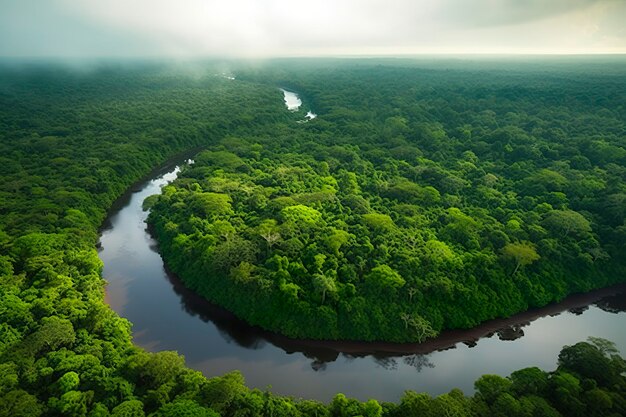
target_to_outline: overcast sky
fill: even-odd
[[[533,53],[626,53],[626,0],[290,0],[0,0],[0,56],[53,57],[151,57],[166,56],[185,57],[208,56],[270,56],[345,55],[492,53],[516,54]]]

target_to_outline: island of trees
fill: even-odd
[[[178,181],[146,203],[165,257],[190,287],[252,322],[291,335],[303,335],[287,315],[298,313],[303,327],[315,320],[310,337],[398,340],[421,340],[446,327],[463,327],[624,279],[626,152],[624,129],[626,84],[622,63],[548,65],[533,70],[506,65],[466,70],[406,61],[305,62],[280,62],[263,70],[241,68],[236,81],[214,75],[214,68],[191,74],[153,63],[75,71],[58,66],[2,64],[0,78],[0,416],[391,416],[453,415],[466,416],[616,416],[626,414],[626,365],[611,342],[596,338],[563,347],[555,371],[527,368],[503,377],[487,374],[476,381],[476,393],[470,397],[457,390],[437,397],[407,391],[398,403],[362,402],[337,394],[330,404],[278,396],[269,391],[249,390],[239,372],[209,379],[185,366],[183,358],[174,352],[149,353],[132,345],[131,323],[115,314],[104,302],[104,284],[96,248],[98,230],[116,197],[174,154],[199,146],[206,147]],[[303,114],[285,112],[278,85],[294,87],[321,117],[303,124]],[[266,302],[265,318],[245,308],[243,300]],[[180,260],[193,259],[197,274]]]

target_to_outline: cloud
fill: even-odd
[[[0,55],[144,56],[161,55],[169,56],[240,55],[249,56],[354,53],[359,54],[429,52],[576,52],[626,51],[626,37],[618,16],[624,17],[626,0],[356,0],[106,0],[0,0]]]
[[[469,27],[502,26],[516,25],[543,19],[550,18],[590,7],[598,4],[607,3],[606,0],[481,0],[475,0],[470,2],[461,0],[449,0],[440,11],[441,17]]]
[[[79,57],[90,56],[131,55],[138,54],[149,49],[156,53],[160,48],[147,35],[121,28],[114,31],[96,22],[90,20],[68,8],[58,0],[43,1],[37,0],[0,0],[0,56],[45,57],[56,56],[67,57],[75,56]]]

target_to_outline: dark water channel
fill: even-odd
[[[553,370],[560,347],[595,336],[611,339],[626,354],[626,287],[615,287],[590,294],[572,297],[561,303],[503,320],[495,320],[472,330],[447,332],[432,342],[421,345],[334,343],[294,341],[251,327],[186,290],[174,276],[166,271],[154,241],[147,232],[142,202],[147,196],[160,192],[160,187],[177,177],[178,168],[172,165],[154,173],[153,179],[138,185],[115,205],[101,236],[100,258],[104,261],[104,278],[108,281],[107,300],[114,310],[132,322],[135,343],[151,351],[176,350],[185,356],[188,365],[210,377],[241,369],[249,387],[268,388],[279,394],[329,401],[337,391],[362,400],[370,398],[387,401],[397,401],[405,390],[425,391],[437,396],[457,386],[467,393],[473,392],[473,381],[483,374],[494,373],[504,375],[529,365]]]

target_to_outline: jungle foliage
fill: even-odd
[[[421,316],[424,326],[468,325],[456,310],[440,310],[472,284],[470,274],[455,273],[442,283],[439,268],[454,268],[459,261],[470,271],[480,271],[477,260],[500,271],[475,281],[488,288],[535,293],[521,302],[534,305],[619,280],[624,247],[624,139],[623,74],[588,78],[584,72],[512,73],[497,68],[486,77],[477,72],[422,69],[416,64],[360,61],[311,70],[311,62],[243,70],[236,81],[225,79],[210,63],[183,69],[157,64],[135,64],[73,70],[58,65],[2,63],[0,77],[0,416],[274,416],[563,415],[626,415],[624,363],[609,341],[593,340],[564,348],[554,373],[530,368],[505,377],[485,376],[476,382],[476,394],[471,398],[456,390],[436,398],[407,391],[399,404],[355,401],[339,394],[328,404],[279,396],[267,391],[247,389],[239,372],[209,379],[185,366],[183,358],[174,352],[148,353],[132,345],[131,323],[115,314],[104,302],[104,284],[95,246],[107,210],[124,191],[173,155],[201,146],[209,148],[177,184],[166,189],[164,198],[183,198],[180,209],[158,200],[154,216],[178,216],[178,223],[154,219],[164,250],[175,266],[182,250],[196,250],[196,241],[206,240],[205,277],[220,276],[226,286],[240,291],[232,277],[264,279],[273,295],[303,297],[313,314],[338,315],[342,296],[351,304],[378,288],[383,307],[398,300],[414,309],[393,311]],[[310,123],[296,123],[303,115],[286,113],[277,84],[285,85],[290,79],[321,116]],[[307,258],[297,259],[285,245],[289,222],[296,239],[309,247]],[[415,235],[416,264],[397,256],[408,253],[398,240]],[[308,285],[293,280],[302,269],[318,267]],[[230,188],[239,182],[260,199],[255,203]],[[428,248],[442,265],[425,266],[423,252]],[[339,260],[361,258],[364,270],[357,261],[340,270]],[[393,325],[408,330],[415,315]],[[371,332],[372,317],[363,316],[363,327]],[[551,272],[549,283],[538,281],[542,271]],[[260,181],[251,177],[263,168]],[[410,86],[388,90],[387,85]]]
[[[290,82],[322,116],[311,121],[277,127],[270,136],[229,136],[196,156],[195,161],[155,202],[150,217],[166,261],[188,286],[251,323],[296,338],[408,341],[421,341],[447,328],[469,328],[483,321],[559,301],[568,295],[624,281],[626,274],[626,152],[624,87],[614,84],[618,79],[529,73],[509,75],[498,72],[474,73],[431,71],[400,67],[336,67],[241,73],[242,78],[279,85]]]

